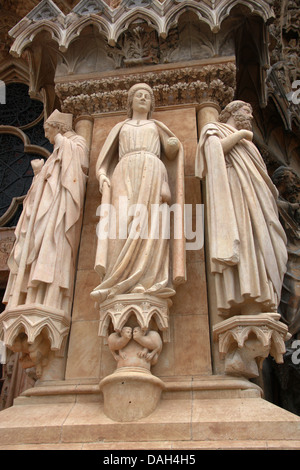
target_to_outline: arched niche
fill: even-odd
[[[106,39],[103,34],[100,33],[97,27],[91,23],[84,27],[78,36],[71,43],[65,52],[57,51],[57,65],[55,75],[55,79],[64,76],[80,74],[87,74],[93,72],[101,72],[114,69],[115,67],[114,60],[109,56],[108,51],[109,47]]]

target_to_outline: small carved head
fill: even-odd
[[[132,328],[127,326],[124,326],[121,331],[121,336],[124,337],[131,338],[132,336]]]
[[[44,125],[45,135],[51,143],[54,143],[54,139],[55,135],[59,133],[64,134],[67,132],[72,130],[72,120],[73,118],[72,114],[62,113],[57,110],[55,110],[47,119]]]
[[[145,335],[145,331],[141,329],[143,328],[140,327],[138,326],[134,328],[133,331],[133,337],[138,337],[143,336]]]
[[[275,170],[272,176],[272,181],[279,191],[280,194],[291,202],[294,202],[298,201],[299,197],[296,197],[299,195],[300,179],[294,170],[291,167],[281,166]]]

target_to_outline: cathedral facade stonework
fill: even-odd
[[[300,372],[297,353],[299,329],[299,222],[300,134],[299,1],[253,0],[247,2],[236,0],[51,0],[16,2],[0,1],[0,79],[6,94],[0,105],[0,211],[0,286],[3,297],[0,325],[2,376],[0,427],[1,449],[94,449],[100,450],[119,449],[300,449],[300,405],[296,397]]]

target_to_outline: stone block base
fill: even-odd
[[[70,385],[63,391],[63,386],[52,387],[52,393],[47,394],[37,387],[32,395],[26,394],[16,400],[14,406],[0,412],[0,449],[29,449],[128,450],[168,450],[227,449],[300,449],[300,417],[278,407],[261,398],[255,388],[247,388],[244,382],[234,382],[234,379],[206,378],[197,381],[166,384],[166,390],[155,411],[146,417],[134,422],[115,422],[105,415],[103,401],[96,385]]]
[[[115,421],[126,422],[133,422],[145,417],[152,413],[155,409],[160,399],[161,392],[164,388],[164,383],[159,378],[154,376],[148,371],[142,368],[135,367],[125,367],[116,370],[114,373],[106,377],[100,382],[99,387],[103,394],[104,402],[104,413],[110,418]]]

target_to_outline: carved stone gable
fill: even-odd
[[[99,0],[82,0],[74,7],[73,12],[80,16],[83,15],[95,14],[99,13],[103,11],[103,3]]]
[[[58,15],[62,15],[61,11],[52,0],[44,0],[37,5],[27,16],[27,18],[33,21],[51,20],[56,18]]]

